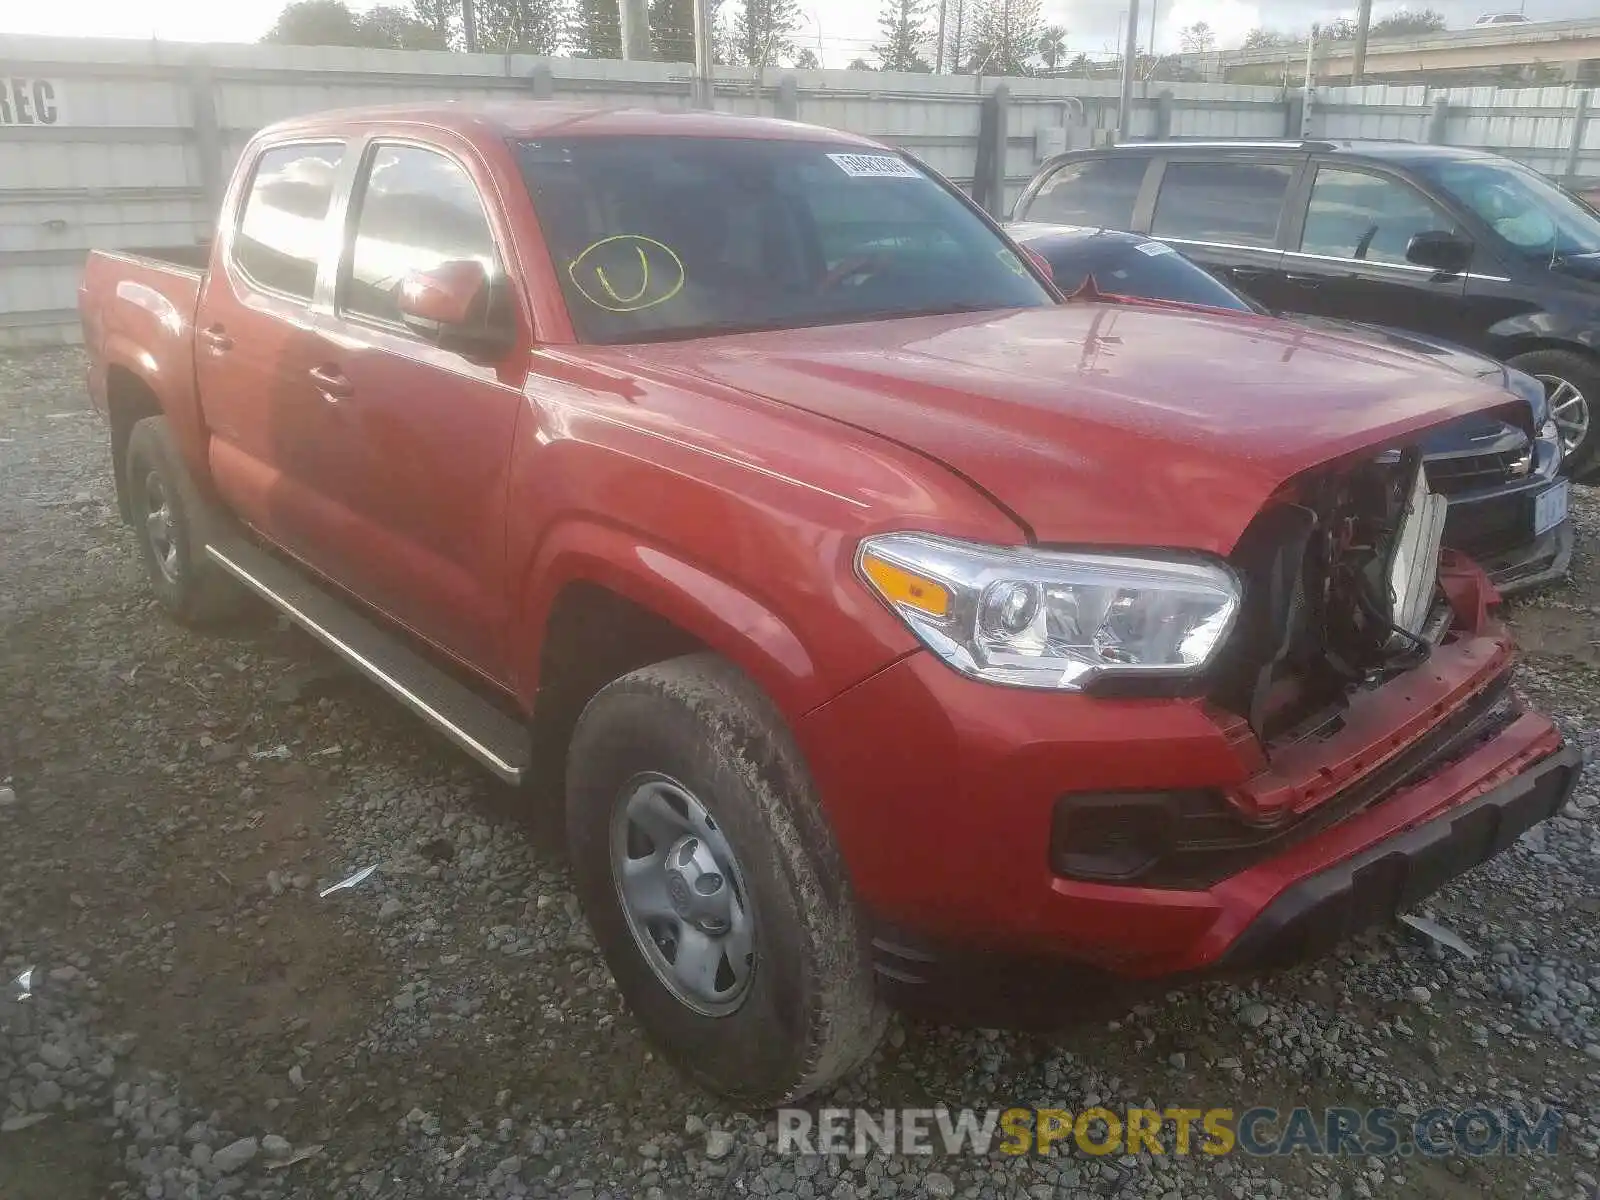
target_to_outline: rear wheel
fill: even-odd
[[[854,904],[835,848],[801,759],[774,705],[739,670],[711,655],[694,655],[640,669],[606,686],[586,707],[572,739],[568,764],[567,826],[576,890],[625,998],[652,1039],[679,1069],[711,1091],[747,1104],[768,1105],[796,1099],[836,1081],[872,1053],[884,1029],[885,1011],[877,999]]]
[[[246,601],[242,589],[204,554],[203,504],[173,443],[164,417],[147,417],[132,426],[124,464],[132,521],[153,592],[164,607],[180,620],[195,624],[212,623],[236,614]]]
[[[1596,432],[1596,406],[1600,404],[1600,363],[1577,352],[1551,349],[1534,351],[1511,358],[1509,365],[1533,375],[1545,385],[1551,415],[1560,433],[1565,453],[1565,474],[1581,474],[1594,464],[1600,445]]]

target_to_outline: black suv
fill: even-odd
[[[1393,142],[1172,142],[1133,143],[1058,156],[1045,163],[1016,203],[1013,220],[1125,229],[1166,241],[1271,310],[1324,316],[1400,328],[1474,348],[1542,380],[1565,445],[1568,472],[1580,476],[1600,470],[1600,441],[1591,409],[1600,402],[1600,213],[1531,169],[1496,155],[1449,147]]]

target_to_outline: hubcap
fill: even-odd
[[[1590,416],[1588,402],[1580,389],[1568,380],[1552,375],[1536,376],[1546,387],[1551,417],[1557,426],[1565,454],[1572,454],[1584,440],[1589,430]]]
[[[621,906],[638,947],[662,984],[682,1003],[705,1016],[731,1014],[742,1003],[754,972],[754,917],[737,859],[719,824],[689,790],[665,776],[650,774],[636,777],[620,792],[611,822],[612,874]]]
[[[144,484],[146,517],[145,532],[156,562],[164,577],[170,582],[178,582],[178,548],[173,511],[166,489],[158,473],[152,471],[146,477]]]

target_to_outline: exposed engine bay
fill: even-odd
[[[1439,590],[1438,569],[1447,501],[1429,492],[1420,452],[1413,448],[1307,482],[1298,502],[1273,506],[1252,523],[1233,555],[1249,583],[1243,622],[1251,651],[1224,689],[1223,702],[1247,716],[1258,735],[1269,740],[1358,687],[1374,685],[1421,662],[1447,633],[1451,613]]]

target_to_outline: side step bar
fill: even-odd
[[[298,624],[426,720],[506,782],[520,783],[530,765],[532,744],[526,727],[407,647],[404,642],[322,588],[292,566],[241,539],[225,537],[209,540],[205,552],[238,580]]]

